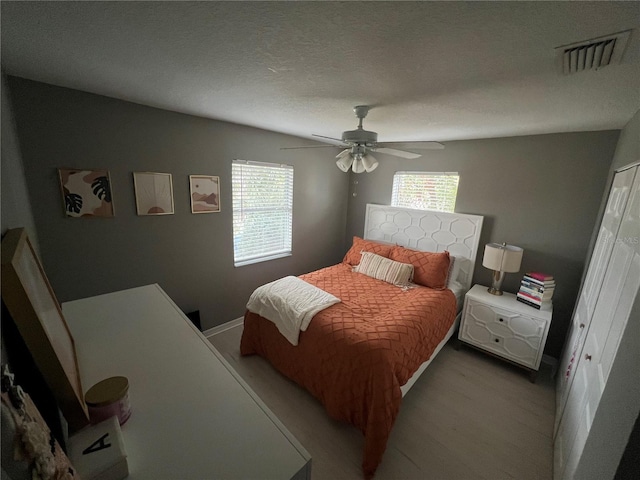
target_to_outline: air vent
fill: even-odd
[[[558,58],[559,69],[565,75],[577,73],[583,71],[600,69],[608,65],[619,64],[631,31],[632,30],[628,30],[613,34],[567,45],[560,46],[555,48]]]

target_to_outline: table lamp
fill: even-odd
[[[485,246],[483,261],[483,266],[489,269],[493,270],[492,279],[492,286],[488,288],[488,292],[495,295],[502,295],[501,287],[505,274],[519,271],[523,254],[523,249],[519,247],[511,245],[494,243],[490,243]]]

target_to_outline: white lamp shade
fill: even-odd
[[[517,272],[520,270],[521,261],[523,256],[523,249],[517,246],[494,243],[490,243],[485,246],[483,261],[483,266],[491,270],[510,273]]]
[[[379,164],[377,160],[372,155],[368,154],[362,158],[362,162],[365,170],[367,172],[371,172],[377,168]]]
[[[341,159],[342,158],[349,154],[351,151],[351,149],[346,149],[342,151],[341,151],[335,158]]]
[[[355,158],[352,165],[352,169],[354,173],[363,173],[365,170],[362,159],[360,158]]]
[[[339,155],[340,158],[336,161],[336,165],[344,172],[348,172],[352,165],[353,161],[353,157],[349,154],[347,155],[343,155],[341,156]]]

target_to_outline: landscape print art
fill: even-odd
[[[140,215],[163,215],[174,214],[174,205],[172,183],[172,175],[167,173],[145,172],[133,172],[137,214]]]
[[[209,213],[220,212],[220,200],[219,177],[215,176],[199,175],[190,175],[191,208],[193,213]]]
[[[105,170],[85,170],[60,168],[58,172],[66,216],[71,217],[113,217],[114,213],[109,172]]]

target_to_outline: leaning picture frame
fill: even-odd
[[[174,205],[173,192],[172,175],[168,173],[150,172],[133,172],[135,194],[137,215],[141,216],[152,215],[167,215],[174,214]]]
[[[200,175],[189,175],[191,208],[192,213],[196,214],[203,213],[213,213],[220,212],[220,182],[218,176]]]
[[[46,276],[44,270],[24,228],[10,229],[1,241],[1,294],[8,311],[42,375],[52,392],[68,424],[71,431],[76,431],[89,423],[88,413],[84,398],[74,340],[63,315],[60,305]]]

